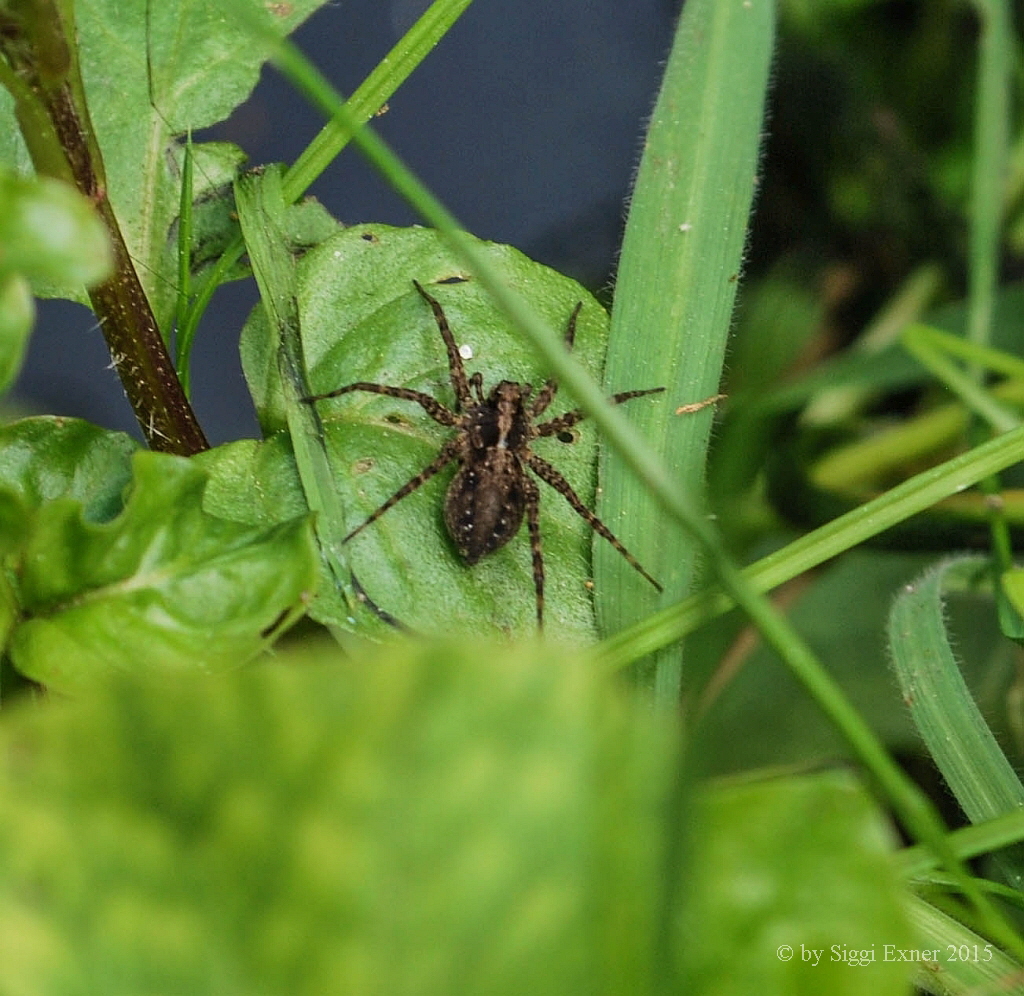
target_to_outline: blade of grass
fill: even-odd
[[[1014,65],[1014,44],[1008,0],[973,0],[980,22],[978,85],[975,113],[975,140],[972,175],[969,245],[969,275],[967,337],[972,342],[983,345],[989,342],[998,274],[999,250],[1008,165],[1008,123],[1010,119],[1010,90]]]
[[[346,530],[339,498],[333,483],[318,416],[312,406],[299,401],[310,392],[305,382],[300,339],[295,266],[278,222],[287,207],[282,195],[280,175],[273,166],[261,173],[244,175],[236,183],[235,194],[241,228],[268,321],[280,340],[279,360],[282,376],[282,388],[286,395],[290,435],[300,478],[308,507],[317,514],[317,538],[336,587],[351,610],[355,596],[349,581],[350,572],[342,544]],[[344,646],[349,638],[336,627],[332,627],[332,634]]]
[[[987,943],[987,938],[976,933],[944,912],[922,899],[912,896],[908,900],[908,913],[922,940],[922,947],[939,950],[941,960],[937,964],[922,959],[917,970],[916,981],[923,991],[943,993],[949,996],[976,996],[983,993],[995,994],[1019,992],[1020,959],[1013,960]],[[949,958],[949,948],[958,953],[963,945],[969,953],[967,958]]]
[[[756,176],[774,31],[773,3],[722,3],[715,0],[691,0],[684,6],[646,139],[631,203],[618,272],[605,374],[605,385],[664,386],[668,389],[658,402],[630,413],[653,449],[672,467],[674,480],[693,494],[700,494],[713,409],[682,415],[673,414],[679,406],[714,395],[719,385]],[[656,498],[613,449],[602,456],[598,513],[663,584],[662,604],[680,599],[690,588],[698,546],[689,530],[664,522]],[[657,596],[619,563],[614,550],[594,544],[594,576],[599,630],[610,634],[650,612]],[[680,656],[677,647],[646,668],[666,703],[678,698]]]
[[[975,135],[972,177],[968,264],[967,339],[979,346],[990,343],[998,277],[999,255],[1009,160],[1010,87],[1013,81],[1015,42],[1012,36],[1009,0],[973,0],[981,26],[978,60],[978,85],[975,108]],[[981,483],[982,491],[990,497],[989,518],[992,551],[1001,574],[1010,569],[1012,562],[1012,543],[1000,500],[1001,482],[994,477]],[[1020,631],[1020,618],[1001,595],[999,612],[1010,628]],[[980,382],[983,372],[975,367],[971,374]]]
[[[765,592],[850,549],[935,504],[1024,459],[1024,427],[1002,435],[948,461],[915,476],[874,499],[807,534],[743,570],[745,576],[758,592]],[[736,601],[721,589],[709,589],[687,598],[604,641],[595,651],[600,666],[613,670],[626,667],[642,657],[676,641],[709,620],[735,607]]]
[[[984,387],[977,376],[972,376],[957,365],[929,335],[932,330],[927,326],[916,324],[907,328],[903,335],[903,346],[927,369],[950,390],[976,415],[985,420],[995,432],[1005,432],[1020,425],[1020,419],[1011,411],[998,402]]]
[[[950,843],[960,858],[969,860],[1010,845],[1024,842],[1024,810],[1017,809],[997,817],[953,831],[949,836]],[[926,849],[917,845],[904,849],[899,856],[901,869],[908,878],[923,876],[935,868],[935,857]]]

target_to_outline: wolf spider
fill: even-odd
[[[310,403],[360,391],[418,403],[433,420],[457,431],[443,446],[436,458],[377,508],[366,520],[343,538],[347,542],[454,461],[460,466],[448,488],[444,506],[444,522],[458,552],[469,566],[504,546],[519,530],[525,514],[529,531],[538,628],[543,628],[545,574],[539,520],[540,491],[526,468],[562,495],[579,516],[601,535],[660,593],[661,587],[602,521],[582,501],[561,473],[529,448],[534,439],[562,434],[587,416],[578,409],[539,424],[534,421],[549,407],[558,389],[557,380],[549,378],[534,397],[532,385],[502,380],[485,397],[480,372],[468,376],[441,304],[414,279],[415,290],[430,307],[446,348],[451,382],[457,400],[454,412],[430,395],[411,389],[362,381],[302,399]],[[661,387],[617,393],[608,400],[614,405],[665,390]],[[567,349],[572,346],[582,301],[575,306],[564,333]]]

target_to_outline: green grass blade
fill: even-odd
[[[1001,816],[955,830],[949,836],[950,845],[961,859],[969,860],[1001,848],[1024,841],[1024,810],[1016,809]],[[922,877],[935,868],[935,857],[926,849],[916,845],[900,852],[900,865],[906,877]]]
[[[630,387],[667,386],[659,401],[629,415],[672,471],[675,485],[700,494],[713,409],[676,416],[677,407],[713,395],[718,388],[756,176],[774,27],[774,5],[764,0],[748,3],[690,0],[684,8],[646,140],[630,210],[617,281],[605,383]],[[664,522],[648,483],[630,471],[622,457],[609,450],[604,456],[598,512],[665,587],[664,600],[676,600],[690,590],[697,547],[693,536],[680,526]],[[611,633],[651,612],[657,597],[606,544],[597,543],[593,554],[599,628]],[[659,683],[672,695],[675,656],[667,658]]]
[[[354,119],[363,123],[379,112],[389,98],[427,56],[468,7],[472,0],[435,0],[377,66],[349,99],[348,105]],[[286,172],[283,183],[283,193],[289,203],[297,201],[351,140],[351,130],[342,122],[333,117]]]
[[[765,592],[881,533],[917,513],[1024,459],[1024,427],[1004,434],[942,464],[921,473],[872,500],[809,533],[745,569],[744,575],[757,591]],[[736,604],[724,591],[708,589],[648,617],[602,643],[598,651],[600,664],[614,670],[629,665],[642,657],[672,643]]]
[[[280,338],[279,363],[287,405],[290,438],[308,507],[317,514],[317,537],[336,587],[351,607],[354,599],[349,580],[348,562],[342,548],[345,533],[343,512],[335,489],[317,415],[311,406],[299,400],[308,393],[301,354],[295,266],[277,221],[286,210],[279,175],[272,167],[261,173],[245,175],[237,182],[235,193],[242,231],[269,324]],[[335,630],[334,635],[343,643],[344,635]]]
[[[921,938],[920,948],[939,955],[933,959],[920,958],[915,981],[923,992],[943,993],[947,996],[978,996],[1019,992],[1020,962],[1010,958],[987,940],[944,912],[917,897],[908,899],[908,913]]]
[[[186,138],[179,205],[178,244],[177,248],[178,268],[174,323],[175,330],[180,330],[186,320],[191,294],[191,260],[193,229],[193,202],[194,168],[192,135],[189,129]],[[176,331],[175,352],[175,364],[184,391],[190,398],[190,369],[189,354],[182,351],[182,336]]]
[[[350,115],[348,121],[333,117],[286,173],[282,182],[282,189],[287,203],[295,203],[352,138],[350,122],[363,124],[376,114],[438,42],[468,6],[471,0],[435,0],[432,4],[354,92],[347,105]],[[225,280],[244,252],[245,244],[240,235],[225,251],[203,281],[179,329],[178,368],[188,370],[189,358],[199,323],[215,291]],[[244,15],[256,32],[263,33],[265,25],[254,21],[250,11],[238,6],[235,12]]]
[[[950,390],[976,415],[986,421],[995,432],[1006,432],[1020,425],[1020,419],[1011,411],[995,400],[979,381],[956,364],[930,335],[931,330],[927,325],[915,324],[906,329],[903,335],[903,346],[927,369]]]
[[[975,111],[975,145],[972,169],[972,196],[970,208],[968,318],[967,337],[981,345],[989,342],[998,274],[1000,235],[1004,206],[1008,160],[1008,123],[1010,119],[1010,89],[1014,67],[1014,44],[1008,0],[973,0],[980,22],[978,86]]]

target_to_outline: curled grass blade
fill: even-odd
[[[912,717],[930,753],[957,800],[971,822],[981,822],[1024,807],[1024,787],[999,746],[968,690],[953,652],[945,623],[944,597],[947,592],[971,585],[988,566],[988,561],[978,557],[962,557],[943,562],[900,593],[893,606],[888,625],[889,645],[896,674]],[[1024,884],[1024,872],[1019,863],[1005,860],[999,865],[1018,888]]]

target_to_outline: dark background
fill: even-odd
[[[475,0],[456,26],[397,93],[375,126],[468,230],[485,239],[512,244],[533,257],[598,289],[612,277],[629,185],[677,15],[678,0],[515,0]],[[81,416],[106,427],[139,433],[91,313],[67,302],[42,302],[28,360],[15,393],[15,403],[28,411]],[[251,280],[219,290],[200,331],[193,361],[194,405],[212,444],[258,433],[237,357],[237,334],[257,296]],[[298,44],[344,94],[350,94],[427,5],[427,0],[346,0],[321,9],[294,36]],[[251,164],[295,160],[323,122],[279,76],[267,69],[252,99],[228,121],[197,138],[234,141],[248,152]],[[311,190],[342,223],[380,222],[404,225],[418,220],[362,162],[354,149],[347,149]]]

